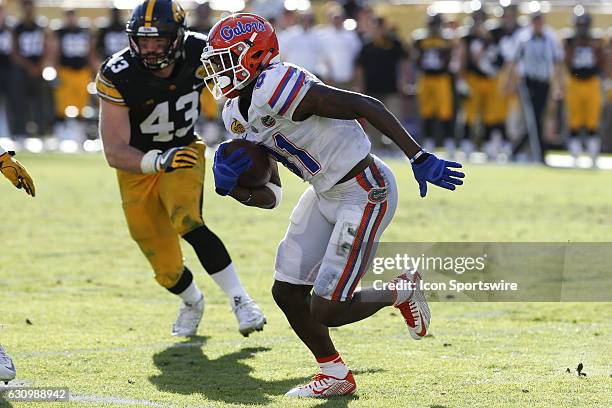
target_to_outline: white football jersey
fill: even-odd
[[[324,192],[333,186],[370,152],[371,144],[363,129],[356,120],[342,120],[313,116],[303,121],[297,122],[292,120],[293,113],[313,83],[321,82],[313,74],[295,65],[286,63],[275,63],[262,72],[257,79],[248,113],[248,120],[241,115],[238,105],[238,98],[231,99],[226,102],[223,111],[223,118],[226,129],[236,138],[242,138],[260,144],[274,158],[304,180],[312,184],[317,192]]]

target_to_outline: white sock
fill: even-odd
[[[339,379],[343,379],[347,376],[349,371],[347,366],[344,363],[338,352],[333,355],[325,358],[317,358],[317,362],[323,374],[334,377]]]
[[[245,300],[251,299],[245,291],[238,277],[232,262],[224,269],[211,275],[213,279],[217,284],[226,294],[230,298],[230,303],[234,306]]]
[[[577,137],[571,137],[568,144],[568,149],[571,155],[574,160],[578,159],[582,151],[582,144],[579,138]]]
[[[188,304],[192,304],[196,303],[202,299],[203,295],[199,288],[196,285],[194,281],[192,281],[188,288],[178,295],[182,299],[184,303]]]
[[[601,147],[601,141],[599,137],[597,136],[591,136],[587,139],[586,143],[587,149],[590,155],[594,162],[595,162],[597,158],[599,155]]]

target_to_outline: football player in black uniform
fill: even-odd
[[[516,35],[522,27],[518,24],[518,6],[512,4],[503,8],[503,15],[501,20],[495,23],[490,32],[495,47],[494,60],[495,69],[499,72],[497,86],[493,103],[495,106],[493,110],[497,113],[496,133],[493,136],[493,140],[490,141],[488,155],[496,157],[498,153],[502,153],[509,159],[512,153],[512,144],[507,136],[506,125],[509,116],[513,119],[516,115],[511,114],[519,108],[517,96],[514,92],[506,92],[504,87],[508,80],[509,70],[516,51]],[[495,138],[497,135],[499,139]]]
[[[56,118],[55,135],[65,135],[67,130],[64,121],[67,117],[76,117],[81,115],[83,108],[89,105],[90,95],[87,90],[87,85],[91,82],[94,57],[92,38],[89,30],[79,24],[75,9],[70,9],[65,12],[64,26],[54,31],[54,56],[58,60],[53,62],[57,67],[58,82],[55,88],[55,108]],[[82,134],[82,129],[76,129],[78,134]],[[68,111],[77,108],[73,114]]]
[[[18,140],[29,135],[44,134],[50,126],[52,102],[49,88],[43,80],[42,73],[45,59],[49,57],[48,36],[45,28],[38,23],[33,0],[23,0],[21,4],[23,12],[22,20],[15,28],[13,32],[14,36],[13,59],[15,63],[15,74],[12,81],[15,90],[19,90],[19,95],[12,101],[14,117],[14,135]]]
[[[195,334],[203,313],[204,299],[189,270],[184,264],[179,241],[180,236],[193,247],[204,268],[228,296],[239,323],[239,330],[245,336],[254,331],[263,329],[265,318],[260,310],[243,289],[226,248],[218,237],[205,226],[201,213],[204,170],[204,144],[193,131],[199,112],[200,95],[205,86],[205,71],[199,59],[206,44],[206,36],[185,30],[185,12],[176,0],[143,0],[134,10],[126,28],[129,39],[129,48],[105,61],[100,69],[96,82],[100,103],[100,130],[108,163],[116,169],[125,214],[131,235],[151,264],[159,284],[183,299],[172,335],[191,336]]]
[[[121,10],[113,7],[110,12],[110,20],[108,25],[102,27],[98,30],[96,42],[96,49],[99,57],[103,60],[122,50],[128,46],[128,40],[125,34],[125,22],[121,14]]]
[[[566,99],[570,130],[569,151],[576,160],[582,151],[582,142],[580,138],[583,131],[587,134],[586,146],[592,160],[592,165],[595,167],[600,148],[599,125],[601,116],[603,97],[601,76],[605,67],[604,47],[603,39],[592,34],[591,27],[592,17],[586,13],[579,16],[574,15],[574,32],[565,39],[565,62],[569,73],[566,91]]]
[[[494,133],[502,134],[505,126],[505,110],[497,103],[501,96],[501,91],[498,85],[498,79],[499,67],[495,64],[498,52],[498,47],[486,26],[487,14],[482,9],[472,12],[473,23],[468,32],[463,38],[464,59],[463,64],[465,75],[465,79],[469,87],[469,94],[464,107],[466,119],[464,137],[461,146],[467,156],[472,152],[473,148],[475,126],[480,121],[484,127],[487,148]]]
[[[413,57],[419,73],[417,84],[417,94],[424,138],[424,149],[433,151],[434,147],[441,145],[440,140],[444,139],[444,147],[451,158],[454,152],[453,121],[453,81],[450,69],[450,65],[453,48],[453,41],[449,34],[443,31],[444,22],[440,13],[428,18],[427,29],[420,29],[413,33],[414,44],[413,51]]]

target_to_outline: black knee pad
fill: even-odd
[[[229,254],[223,243],[217,235],[205,226],[202,226],[182,236],[194,249],[204,269],[211,275],[224,269],[232,263],[231,259]]]

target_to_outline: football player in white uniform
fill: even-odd
[[[290,218],[290,225],[277,253],[273,295],[295,332],[315,356],[321,370],[309,383],[290,390],[288,396],[314,397],[352,394],[356,388],[355,380],[331,341],[328,329],[364,319],[384,307],[393,305],[401,311],[412,337],[418,340],[427,334],[430,315],[424,295],[419,289],[377,291],[373,289],[355,290],[365,271],[374,246],[394,215],[397,202],[397,186],[390,168],[380,159],[370,154],[370,142],[356,119],[364,118],[395,142],[410,159],[423,198],[426,194],[428,182],[450,190],[461,184],[464,174],[451,169],[462,167],[457,163],[444,161],[422,150],[381,102],[371,97],[326,86],[310,73],[297,66],[281,62],[274,28],[263,18],[252,14],[235,14],[222,19],[211,30],[202,58],[207,74],[208,85],[216,98],[229,97],[224,107],[223,116],[226,127],[234,136],[258,143],[274,159],[311,184],[299,201]],[[226,157],[222,143],[215,156],[214,171],[216,190],[220,195],[229,195],[245,205],[271,209],[278,205],[281,197],[280,180],[276,171],[267,186],[253,189],[237,186],[237,177],[251,166],[251,159],[241,148]],[[397,276],[396,281],[420,282],[419,273]]]
[[[35,186],[30,176],[25,168],[16,160],[12,157],[16,154],[11,151],[5,151],[0,145],[0,171],[16,188],[22,189],[29,195],[35,197]],[[12,360],[0,344],[0,380],[6,383],[15,378],[16,370]]]

